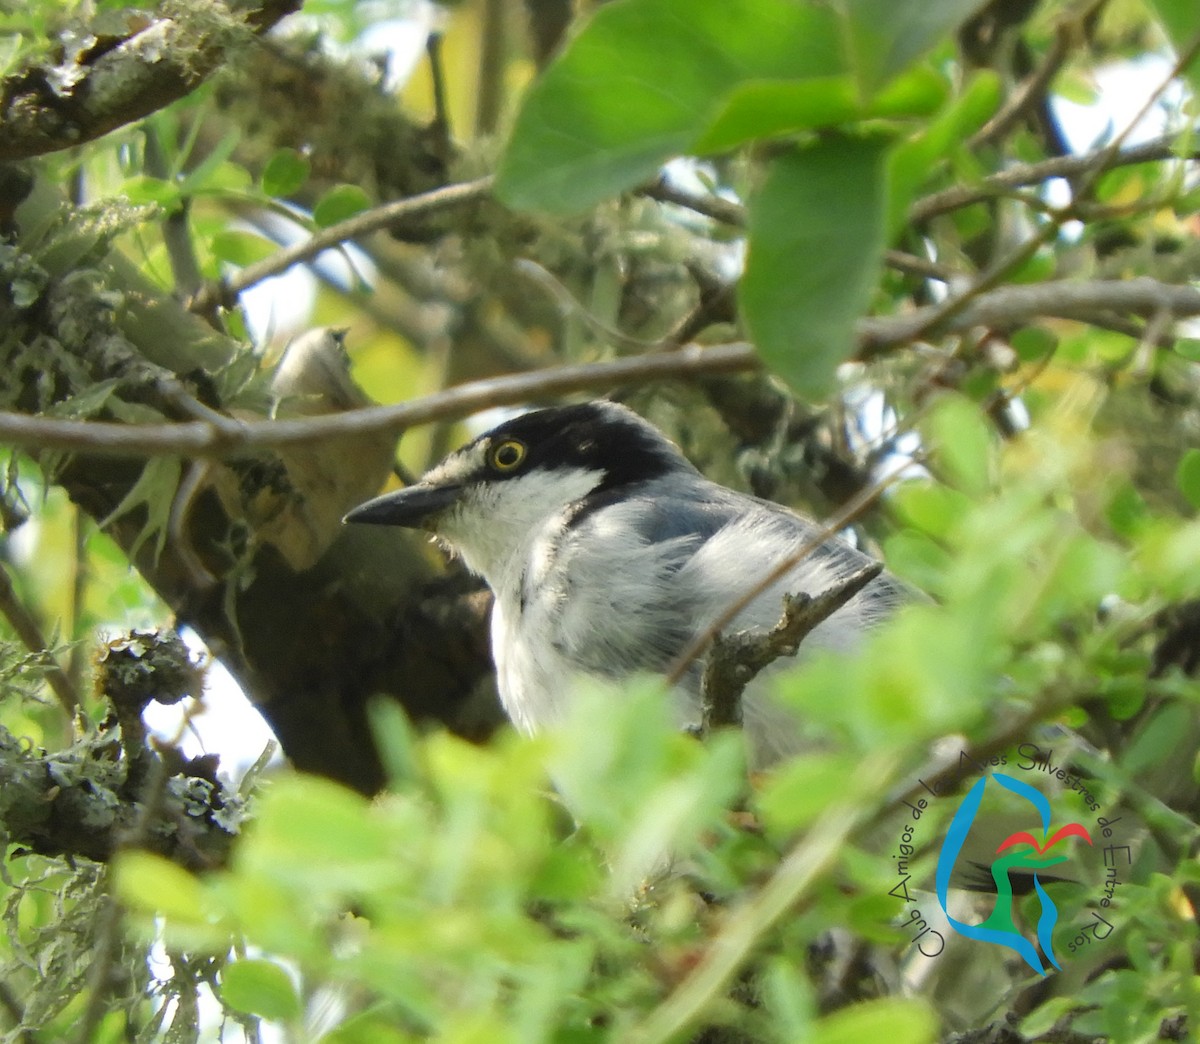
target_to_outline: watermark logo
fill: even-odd
[[[1132,868],[1132,848],[1119,837],[1121,817],[1108,819],[1088,783],[1054,761],[1054,750],[1027,743],[984,764],[975,761],[965,752],[960,753],[960,767],[978,777],[958,803],[938,847],[933,895],[928,895],[928,882],[914,883],[911,865],[918,851],[939,839],[920,836],[926,829],[922,820],[936,799],[951,801],[934,785],[919,781],[929,795],[906,803],[909,810],[894,855],[898,883],[888,893],[903,900],[907,909],[905,924],[916,952],[931,959],[944,952],[948,930],[974,941],[1011,949],[1038,975],[1063,968],[1057,947],[1069,933],[1068,954],[1108,938],[1115,929],[1111,916],[1116,893]],[[1071,877],[1074,864],[1085,851],[1094,851],[1103,861],[1104,881],[1094,882],[1086,913],[1073,926],[1061,926],[1058,908],[1044,886]],[[989,892],[992,908],[978,923],[966,923],[951,912],[951,894],[965,866],[976,873],[970,890]],[[1014,877],[1030,887],[1038,905],[1037,922],[1022,932],[1013,883]],[[1004,805],[1006,826],[1002,828],[988,818],[998,805]],[[965,854],[969,839],[986,842],[978,853]],[[1073,816],[1062,812],[1072,791]],[[925,914],[935,900],[939,908],[932,917]],[[1055,824],[1055,805],[1059,805],[1059,823]]]
[[[1037,872],[1065,862],[1069,858],[1066,853],[1052,854],[1051,850],[1072,837],[1080,837],[1090,846],[1092,839],[1085,826],[1075,821],[1050,834],[1052,813],[1049,801],[1038,789],[1004,773],[992,773],[982,777],[974,784],[954,815],[939,854],[936,877],[937,898],[950,924],[960,935],[1010,948],[1019,954],[1034,971],[1044,975],[1046,970],[1036,948],[1018,930],[1014,917],[1011,872],[1031,870],[1033,885],[1041,905],[1036,931],[1037,940],[1047,961],[1057,969],[1062,969],[1054,951],[1053,934],[1058,918],[1057,906],[1043,888]],[[977,817],[987,786],[992,783],[998,784],[1029,803],[1039,817],[1041,841],[1027,831],[1015,832],[1003,840],[997,848],[989,871],[996,893],[995,907],[986,920],[977,925],[965,924],[950,913],[948,898],[951,878],[964,844]]]

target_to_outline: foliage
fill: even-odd
[[[813,741],[811,754],[748,779],[738,735],[678,736],[655,678],[577,696],[561,731],[531,740],[503,731],[485,745],[417,726],[388,698],[330,727],[319,715],[378,692],[429,718],[482,658],[480,598],[461,577],[437,578],[429,551],[305,531],[315,562],[281,564],[287,526],[341,516],[351,474],[370,451],[315,438],[286,447],[248,440],[229,462],[161,451],[152,434],[113,457],[87,443],[40,445],[16,425],[1,489],[0,816],[8,846],[0,881],[0,1011],[9,1040],[199,1040],[277,1030],[288,1041],[747,1041],[1184,1039],[1199,1025],[1200,637],[1199,353],[1182,316],[1195,316],[1197,13],[1191,0],[995,3],[972,0],[613,0],[584,15],[537,75],[484,1],[448,6],[437,86],[364,58],[374,7],[324,0],[262,42],[253,36],[289,6],[33,2],[0,8],[4,102],[0,168],[2,419],[204,424],[215,439],[362,404],[348,374],[280,391],[274,360],[290,328],[351,325],[355,378],[377,401],[405,401],[468,379],[749,338],[766,372],[731,377],[694,369],[705,353],[678,353],[678,383],[614,388],[665,427],[714,478],[822,512],[875,492],[856,534],[922,593],[854,659],[804,659],[776,682]],[[927,956],[938,841],[980,764],[1023,770],[1031,750],[1061,769],[1054,812],[1094,829],[1081,881],[1053,882],[1062,970],[1043,978],[1003,948],[952,938],[945,955]],[[262,784],[246,834],[231,846],[245,795],[167,742],[146,740],[142,709],[195,694],[199,677],[181,645],[155,635],[173,613],[207,640],[273,718],[287,753],[361,787],[387,777],[376,798],[314,775],[284,770]],[[1106,68],[1153,55],[1172,63],[1163,138],[1139,146],[1123,124],[1068,156],[1052,97],[1093,101]],[[247,304],[288,244],[415,196],[405,220],[316,257],[268,317]],[[443,422],[404,434],[401,467],[418,472],[461,434]],[[139,93],[138,55],[168,39],[181,82]],[[495,170],[495,192],[422,209],[420,193]],[[341,733],[368,718],[380,751],[356,777]],[[1046,907],[1024,895],[1014,920],[1032,927]],[[49,153],[42,138],[67,114],[71,128]]]

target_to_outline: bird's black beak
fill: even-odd
[[[418,484],[402,490],[380,496],[353,509],[343,517],[343,522],[388,525],[410,528],[424,528],[440,513],[455,504],[461,492],[461,487],[456,485],[440,486],[429,486]]]

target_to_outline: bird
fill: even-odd
[[[706,478],[662,432],[622,404],[599,400],[533,410],[505,421],[447,456],[415,484],[377,497],[349,511],[344,521],[428,530],[472,572],[482,577],[494,595],[489,632],[499,695],[509,719],[525,734],[537,733],[562,721],[569,712],[573,678],[586,677],[617,683],[636,674],[668,674],[682,653],[710,631],[730,606],[782,562],[823,532],[816,522],[782,506],[723,486]],[[754,596],[729,624],[730,630],[768,632],[779,622],[785,593],[816,595],[874,561],[835,535],[821,541],[779,580]],[[819,648],[849,653],[912,596],[906,585],[885,571],[814,628],[801,644],[801,656]],[[761,676],[748,685],[741,702],[750,766],[763,769],[805,748],[795,716],[774,702]],[[702,721],[701,666],[693,663],[669,692],[679,728],[698,731]]]

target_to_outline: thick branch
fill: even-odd
[[[172,17],[160,17],[94,57],[86,53],[75,57],[70,87],[53,86],[56,70],[32,69],[6,81],[0,103],[0,160],[14,160],[53,152],[89,141],[156,111],[189,93],[222,64],[242,16],[216,6],[189,15],[181,4]],[[263,31],[300,7],[300,0],[266,0],[244,18],[255,31]]]
[[[574,365],[471,382],[413,401],[306,418],[255,421],[209,420],[139,425],[48,418],[0,412],[0,444],[114,456],[170,455],[228,457],[254,450],[309,443],[349,435],[402,430],[419,424],[465,416],[483,409],[577,392],[605,390],[621,384],[749,371],[761,365],[751,344],[738,343],[704,349],[698,347],[596,363]],[[1149,319],[1162,313],[1178,318],[1200,315],[1200,289],[1145,278],[1007,286],[983,293],[939,326],[928,327],[938,310],[934,305],[902,315],[862,319],[857,327],[857,358],[868,359],[922,337],[956,332],[978,326],[1010,330],[1042,318],[1059,318],[1110,325],[1114,315],[1134,315]]]
[[[125,777],[124,767],[106,748],[83,743],[51,756],[31,748],[5,731],[0,729],[0,816],[8,841],[47,856],[80,856],[106,862],[133,832],[143,814],[141,789]],[[206,869],[224,863],[235,834],[215,821],[221,814],[223,794],[219,786],[181,765],[173,766],[179,773],[166,780],[151,828],[138,832],[140,845],[192,869]],[[146,751],[156,761],[171,754],[155,755]]]
[[[117,456],[179,455],[194,456],[231,456],[251,450],[315,442],[348,434],[400,430],[432,421],[464,416],[486,408],[579,391],[609,388],[622,383],[735,372],[759,366],[751,345],[736,344],[703,350],[695,348],[599,363],[565,366],[529,374],[518,374],[473,382],[409,402],[300,419],[236,422],[217,426],[206,421],[140,425],[64,420],[0,412],[0,443]]]
[[[1012,329],[1040,318],[1058,318],[1088,322],[1097,316],[1136,315],[1147,319],[1163,313],[1179,318],[1200,314],[1200,291],[1190,286],[1164,283],[1147,277],[1128,280],[1064,281],[1036,284],[1004,286],[978,295],[966,306],[939,325],[929,325],[938,312],[937,305],[919,309],[902,316],[866,319],[858,325],[859,358],[869,358],[919,337],[959,331],[980,326],[996,329]]]

